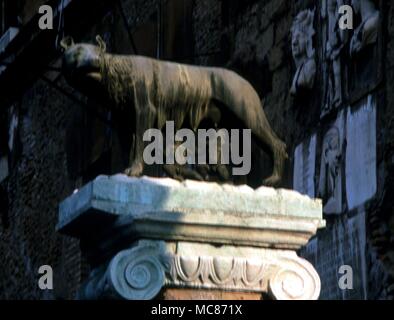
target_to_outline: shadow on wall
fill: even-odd
[[[1,222],[5,229],[7,229],[8,228],[10,223],[9,219],[9,215],[8,210],[9,209],[8,196],[7,192],[4,188],[4,187],[0,185],[0,212]]]

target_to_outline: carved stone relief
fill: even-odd
[[[339,19],[339,10],[340,6],[344,5],[344,0],[322,0],[321,14],[323,25],[322,36],[323,34],[322,49],[322,58],[325,62],[323,66],[323,70],[325,87],[322,115],[323,116],[341,105],[343,101],[343,67],[341,59],[341,55],[346,44],[346,33],[338,27]]]
[[[317,137],[315,133],[314,135],[309,138],[305,141],[297,146],[295,150],[294,159],[293,188],[300,193],[305,194],[312,198],[316,197],[315,196],[315,177],[316,155],[316,149]]]
[[[223,256],[183,256],[166,251],[165,242],[141,241],[136,246],[129,250],[121,251],[112,259],[107,268],[98,269],[93,272],[82,289],[79,298],[86,299],[96,299],[105,297],[120,298],[129,300],[154,299],[165,286],[181,288],[210,289],[232,291],[267,292],[274,298],[280,300],[314,300],[319,297],[320,289],[320,280],[312,265],[306,261],[297,257],[295,253],[284,251],[282,255],[272,254],[270,259]]]
[[[341,111],[335,123],[331,125],[324,135],[321,150],[321,158],[320,175],[318,187],[318,196],[322,198],[324,206],[323,210],[325,214],[341,214],[345,209],[352,210],[364,204],[376,194],[377,188],[376,129],[376,100],[370,95],[355,107],[349,107],[345,110]]]
[[[358,53],[364,48],[369,45],[376,43],[378,38],[378,33],[380,21],[380,12],[376,8],[374,4],[371,0],[352,0],[352,6],[356,14],[359,14],[361,17],[361,21],[354,33],[351,40],[350,45],[350,54],[353,55]]]
[[[326,231],[324,235],[315,238],[305,247],[301,250],[300,254],[314,265],[320,276],[322,283],[321,300],[363,300],[368,299],[368,285],[371,283],[368,281],[369,263],[367,253],[367,238],[366,223],[369,223],[364,208],[360,207],[357,214],[340,219],[336,219]],[[341,276],[338,272],[342,266],[352,266],[353,290],[342,290],[338,284],[338,275]]]
[[[292,34],[292,51],[294,60],[297,68],[290,91],[292,95],[297,95],[301,89],[312,89],[314,86],[316,72],[315,51],[313,47],[313,38],[315,31],[313,26],[315,11],[313,10],[304,10],[298,14],[293,23],[291,32]]]
[[[382,0],[321,0],[320,5],[319,41],[320,45],[319,58],[322,62],[322,77],[323,97],[321,114],[322,118],[336,109],[345,107],[359,100],[375,89],[382,79],[382,44],[379,35],[381,20],[380,8]],[[353,30],[341,29],[340,24],[341,15],[340,6],[351,5],[353,9]]]
[[[321,163],[318,195],[323,199],[324,206],[323,211],[326,214],[341,214],[343,210],[342,191],[343,172],[344,146],[344,119],[343,112],[341,112],[339,117],[335,123],[329,129],[325,134],[323,140],[321,153]]]
[[[383,0],[353,0],[351,2],[354,12],[354,20],[356,24],[349,40],[349,47],[348,51],[349,61],[348,80],[349,102],[352,104],[358,101],[364,97],[377,87],[383,78],[383,42],[380,30],[381,26],[381,17],[380,8],[382,8]]]

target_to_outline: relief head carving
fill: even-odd
[[[292,95],[296,95],[300,88],[307,89],[313,89],[316,72],[315,51],[313,47],[313,38],[315,31],[313,26],[314,16],[314,10],[305,10],[298,14],[295,19],[291,30],[292,38],[292,50],[293,56],[297,69],[293,82],[291,90]]]
[[[342,198],[341,195],[342,191],[341,178],[341,168],[342,150],[340,133],[338,127],[332,126],[325,135],[323,140],[319,189],[319,194],[323,199],[325,203],[324,210],[325,214],[337,214],[341,213]]]

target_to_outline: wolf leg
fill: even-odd
[[[186,179],[190,179],[200,181],[204,181],[203,177],[196,171],[185,166],[175,164],[173,165],[164,165],[163,168],[164,170],[170,177],[179,181],[183,181]]]
[[[263,111],[261,119],[261,124],[257,131],[257,132],[253,130],[263,145],[264,149],[268,148],[268,149],[273,160],[273,171],[272,175],[263,181],[263,184],[267,186],[277,186],[283,178],[285,163],[288,156],[286,151],[286,147],[285,143],[280,140],[276,135],[272,129],[268,121],[264,112]]]
[[[283,177],[285,162],[288,157],[285,144],[281,141],[279,140],[275,142],[275,143],[272,147],[274,166],[272,175],[263,181],[263,184],[267,186],[277,186],[281,181]]]
[[[130,161],[129,163],[130,167],[125,170],[125,174],[132,177],[137,177],[142,175],[144,168],[144,158],[143,160],[144,144],[143,137],[146,130],[153,128],[154,121],[155,109],[151,107],[149,107],[143,111],[136,111],[136,129],[133,143],[133,147],[130,152]]]

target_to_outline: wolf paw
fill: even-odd
[[[263,181],[263,185],[266,186],[270,187],[274,187],[278,186],[281,181],[281,177],[277,174],[273,174],[273,175]]]
[[[142,175],[143,171],[143,165],[141,164],[134,164],[130,167],[132,168],[128,168],[124,171],[124,175],[125,174],[130,177],[138,177]]]

